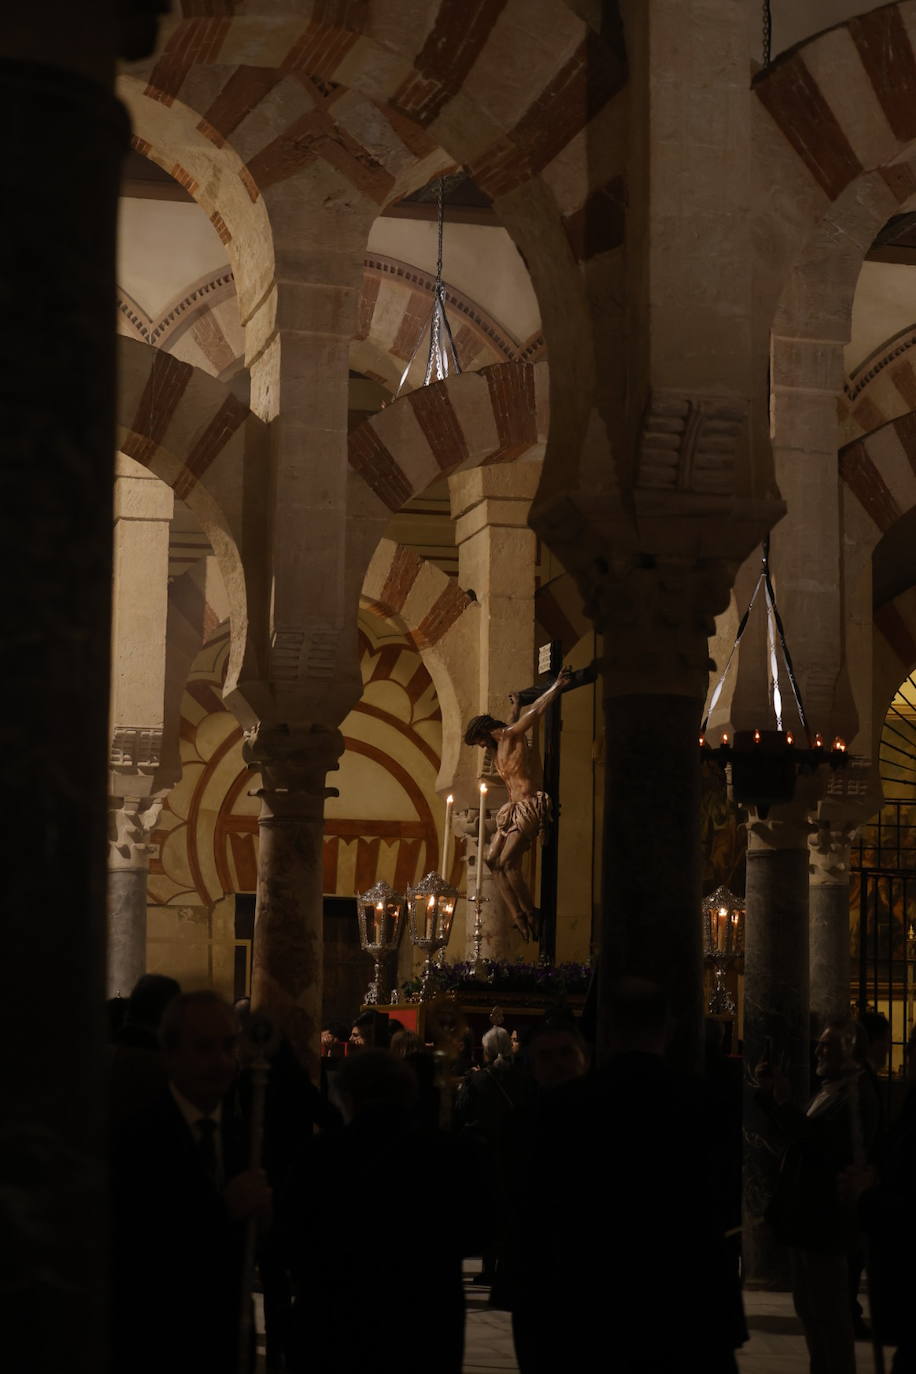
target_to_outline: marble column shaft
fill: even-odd
[[[793,1100],[803,1108],[809,1096],[809,1065],[808,834],[808,806],[803,795],[787,806],[774,806],[766,819],[751,814],[746,871],[744,1061],[752,1070],[769,1048],[774,1062],[788,1079]],[[786,1145],[756,1101],[754,1086],[747,1086],[744,1117],[744,1262],[747,1279],[758,1286],[782,1288],[789,1283],[786,1254],[762,1220],[775,1188],[780,1160]]]
[[[114,370],[115,228],[121,158],[128,147],[128,121],[111,93],[104,16],[91,2],[79,14],[78,29],[91,34],[98,56],[73,51],[72,65],[97,76],[23,60],[0,59],[0,121],[5,149],[0,164],[0,288],[5,312],[0,358],[0,433],[4,438],[0,494],[4,596],[0,618],[5,714],[1,827],[8,856],[5,878],[4,939],[10,960],[0,1010],[5,1057],[0,1171],[5,1187],[4,1245],[16,1271],[15,1289],[8,1289],[4,1335],[9,1351],[21,1350],[32,1374],[95,1374],[106,1367],[105,1278],[105,860],[115,374]],[[5,51],[54,49],[55,10],[7,26]]]
[[[109,846],[107,892],[108,924],[108,954],[107,979],[108,995],[127,997],[140,976],[146,971],[147,905],[147,888],[151,847],[149,843],[151,832],[161,812],[162,794],[156,796],[117,798],[109,804]]]
[[[315,1082],[320,1071],[319,1052],[322,1007],[323,957],[323,815],[325,798],[338,795],[336,789],[325,787],[326,772],[336,767],[344,742],[338,731],[317,725],[294,728],[279,725],[259,728],[246,736],[245,754],[250,766],[261,771],[258,876],[253,956],[252,1001],[254,1008],[264,1012],[288,1039]]]
[[[607,1042],[606,1006],[612,982],[623,974],[642,976],[661,983],[668,993],[676,1027],[671,1054],[685,1066],[695,1067],[699,1059],[702,1024],[702,966],[700,904],[701,877],[699,832],[700,760],[697,737],[702,701],[690,696],[649,695],[611,696],[605,698],[604,920],[599,971],[599,1045]]]

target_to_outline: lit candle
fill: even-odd
[[[794,743],[794,738],[792,732],[787,732],[786,737],[786,741],[789,746],[792,746]]]
[[[488,790],[486,783],[480,783],[480,790],[478,849],[476,886],[476,896],[482,896],[482,891],[484,857],[486,845],[486,798]]]
[[[384,904],[380,900],[376,905],[376,909],[375,925],[376,929],[375,940],[376,944],[383,944],[383,929],[382,914],[384,910]]]
[[[452,812],[454,800],[453,795],[449,794],[446,800],[445,827],[442,850],[442,859],[441,874],[448,882],[451,854],[451,826]]]
[[[815,745],[818,749],[823,747],[823,736],[818,732],[815,737]]]
[[[427,906],[425,928],[425,939],[430,940],[434,939],[435,929],[435,911],[436,899],[434,895],[430,895]]]
[[[761,741],[761,734],[759,729],[755,729],[754,734],[754,742],[759,744]]]
[[[728,745],[729,737],[727,732],[723,732],[721,738],[721,745]]]

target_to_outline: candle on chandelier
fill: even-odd
[[[441,874],[448,882],[451,856],[451,825],[454,800],[453,795],[449,794],[446,800],[445,825],[443,840]]]
[[[478,836],[478,848],[476,882],[476,891],[475,896],[482,896],[483,868],[486,843],[486,798],[488,790],[486,783],[480,783],[479,825]]]

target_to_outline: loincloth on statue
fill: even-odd
[[[542,838],[549,828],[552,818],[552,806],[550,796],[541,790],[532,796],[518,801],[511,801],[501,806],[495,815],[497,833],[507,836],[516,833],[533,840],[540,830]]]

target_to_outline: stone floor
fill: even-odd
[[[751,1338],[738,1355],[739,1374],[809,1374],[809,1365],[801,1329],[795,1316],[790,1294],[747,1291],[745,1295],[745,1308]],[[509,1313],[489,1309],[487,1303],[489,1290],[475,1286],[470,1282],[480,1263],[472,1261],[466,1265],[467,1303],[466,1343],[464,1374],[510,1374],[518,1369],[514,1356]],[[860,1343],[856,1348],[858,1374],[870,1374],[874,1367],[870,1345]],[[256,1313],[259,1332],[264,1332],[259,1296],[256,1300]],[[259,1345],[258,1374],[263,1371],[262,1336]]]
[[[786,1293],[749,1292],[745,1292],[745,1303],[750,1339],[738,1355],[740,1374],[809,1374],[809,1363],[801,1330],[793,1310],[791,1296]],[[517,1370],[513,1352],[509,1314],[487,1309],[485,1293],[469,1287],[464,1374],[493,1374]],[[860,1343],[856,1348],[858,1374],[870,1374],[874,1367],[870,1345]]]

